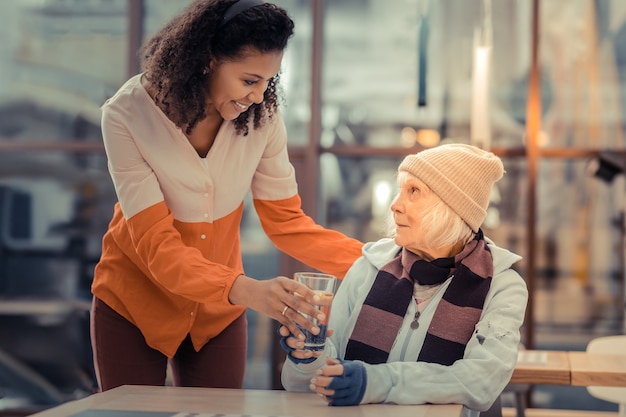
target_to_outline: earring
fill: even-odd
[[[202,72],[203,75],[207,75],[208,73],[208,68],[205,67]]]

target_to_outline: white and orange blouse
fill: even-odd
[[[294,170],[288,159],[286,128],[278,113],[259,130],[250,129],[248,136],[237,135],[232,121],[223,122],[212,147],[205,158],[200,158],[182,131],[173,124],[155,104],[140,82],[140,74],[128,80],[102,107],[102,130],[109,168],[118,199],[109,228],[104,237],[101,259],[96,267],[92,290],[93,294],[138,327],[151,347],[172,358],[183,339],[189,334],[197,350],[241,315],[245,307],[230,304],[228,297],[232,284],[243,271],[240,243],[240,227],[244,197],[251,190],[254,205],[266,234],[279,249],[313,268],[342,277],[361,254],[362,243],[335,231],[322,228],[302,212]]]

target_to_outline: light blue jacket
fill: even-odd
[[[414,404],[435,403],[455,403],[464,405],[464,416],[475,416],[488,409],[505,387],[510,379],[517,359],[521,328],[524,319],[528,296],[526,282],[510,267],[522,257],[495,245],[492,241],[486,239],[494,260],[494,275],[474,337],[467,344],[463,358],[450,366],[416,361],[435,309],[451,279],[446,281],[431,298],[419,317],[419,326],[415,331],[410,328],[416,309],[415,300],[409,306],[386,364],[365,365],[367,376],[367,387],[361,404],[374,403]],[[363,249],[363,256],[355,262],[340,285],[331,308],[329,326],[334,331],[321,357],[309,364],[295,364],[287,359],[282,369],[282,383],[286,390],[293,391],[308,391],[311,377],[315,376],[315,371],[324,365],[326,356],[343,358],[348,341],[364,300],[369,292],[379,269],[395,257],[400,249],[392,239],[383,239],[376,242],[367,243]]]

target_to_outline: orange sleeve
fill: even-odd
[[[222,264],[210,261],[204,257],[198,248],[186,245],[177,229],[173,225],[173,215],[162,201],[142,211],[126,221],[131,241],[126,243],[128,257],[136,256],[135,262],[143,265],[148,271],[147,275],[170,292],[184,297],[193,301],[204,303],[211,302],[222,302],[229,303],[228,294],[236,278],[243,273],[242,268],[231,268]]]
[[[342,279],[355,261],[361,256],[362,242],[336,231],[324,228],[316,223],[302,211],[300,198],[297,194],[289,199],[272,201],[264,200],[254,200],[254,204],[265,232],[277,248],[301,262],[320,271],[334,275]]]

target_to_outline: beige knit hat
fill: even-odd
[[[476,233],[485,219],[493,184],[503,176],[504,170],[501,160],[492,153],[467,144],[446,144],[422,151],[412,155],[408,155],[399,166],[398,170],[407,172],[413,175],[423,182],[436,194],[475,231]]]

